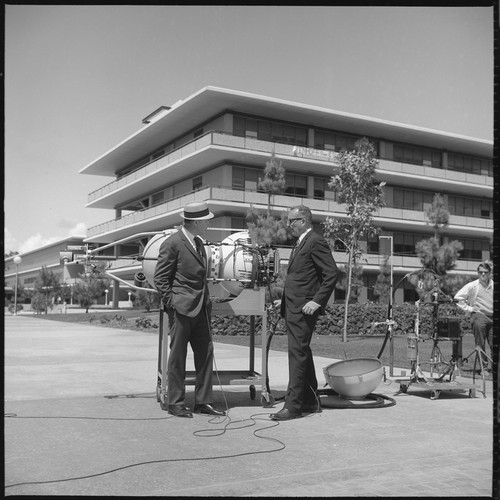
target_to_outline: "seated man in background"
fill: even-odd
[[[471,321],[476,347],[480,347],[484,352],[487,340],[492,354],[493,350],[493,341],[492,337],[493,323],[493,281],[491,278],[491,268],[490,264],[483,262],[478,266],[477,270],[479,278],[473,281],[468,283],[456,293],[455,298],[459,307],[471,315]],[[491,371],[491,366],[488,366],[488,359],[481,354],[484,367]]]

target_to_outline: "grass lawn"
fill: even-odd
[[[311,346],[314,356],[336,359],[347,359],[369,357],[378,357],[383,345],[384,335],[362,336],[349,336],[344,343],[341,335],[313,335]],[[143,331],[154,332],[158,330],[155,326],[148,328],[136,326],[136,319],[149,320],[154,324],[158,324],[158,312],[148,312],[141,310],[121,310],[104,312],[91,309],[89,313],[81,312],[73,312],[65,314],[50,313],[46,315],[33,315],[33,318],[74,323],[81,323]],[[394,347],[394,366],[409,370],[411,366],[408,356],[407,336],[395,336],[393,341]],[[248,331],[238,335],[213,335],[214,342],[245,346],[250,346],[250,336]],[[433,345],[432,339],[418,342],[419,360],[424,371],[429,371],[429,362]],[[287,352],[287,336],[275,334],[272,339],[270,349]],[[470,333],[462,337],[462,348],[463,356],[467,356],[474,351],[474,338]],[[451,360],[453,341],[440,341],[438,345],[444,360]],[[472,371],[474,367],[474,354],[466,364],[465,362],[460,370],[463,377],[472,377]],[[382,364],[389,366],[390,362],[390,344],[388,340],[380,357]],[[255,334],[255,347],[261,347],[261,335]],[[491,380],[493,375],[489,374],[487,379]]]

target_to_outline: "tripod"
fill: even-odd
[[[430,374],[432,378],[435,370],[438,375],[437,381],[444,381],[446,376],[448,376],[450,382],[454,381],[457,375],[460,375],[459,365],[460,363],[461,339],[439,338],[435,337],[433,341],[433,345],[431,353],[430,368]],[[439,340],[448,340],[452,341],[452,355],[449,362],[445,361],[444,357],[439,346]]]
[[[483,385],[483,397],[486,397],[486,392],[485,365],[484,367],[485,361],[484,362],[485,357],[492,365],[492,359],[489,357],[481,346],[476,346],[474,350],[467,356],[463,358],[462,362],[468,362],[468,359],[474,354],[473,380],[473,384],[475,382],[475,378],[476,368],[479,362],[480,369]]]

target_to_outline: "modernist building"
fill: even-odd
[[[32,290],[34,286],[36,279],[43,267],[53,272],[58,277],[60,282],[71,286],[80,280],[79,273],[84,272],[83,265],[76,265],[66,266],[65,264],[69,262],[73,262],[85,254],[85,250],[84,235],[81,236],[73,236],[61,239],[28,252],[18,254],[22,261],[17,265],[14,260],[16,255],[11,256],[5,259],[4,263],[5,297],[6,300],[12,300],[15,290],[17,278],[19,288],[22,287],[26,290]]]
[[[377,176],[386,183],[385,196],[386,206],[377,213],[376,222],[384,235],[392,237],[394,281],[421,266],[415,252],[415,243],[434,234],[426,220],[425,211],[437,192],[443,196],[452,216],[443,236],[461,241],[464,248],[454,273],[474,274],[479,261],[492,257],[493,219],[493,143],[489,141],[345,113],[289,101],[214,87],[208,87],[171,106],[162,106],[144,119],[142,128],[82,169],[79,173],[109,177],[102,187],[89,194],[87,207],[115,210],[109,221],[90,228],[85,242],[102,244],[125,240],[133,235],[170,228],[180,223],[183,206],[190,201],[207,200],[215,216],[210,226],[222,229],[212,231],[210,238],[219,242],[228,234],[227,229],[245,228],[245,216],[251,206],[266,211],[268,195],[258,190],[258,180],[273,151],[286,170],[286,193],[272,197],[275,216],[302,201],[311,208],[317,229],[327,216],[347,213],[327,185],[336,168],[336,154],[346,148],[351,149],[358,138],[366,137],[374,143],[379,161]],[[365,286],[360,300],[373,299],[372,287],[380,270],[380,238],[365,242],[367,263],[363,263]],[[415,297],[409,283],[397,291],[395,303]],[[334,252],[334,258],[341,264],[347,261],[345,252]],[[289,251],[285,249],[280,254],[286,260]]]

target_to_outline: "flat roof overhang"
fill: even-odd
[[[436,149],[489,158],[493,157],[493,142],[414,126],[347,113],[309,105],[211,86],[207,86],[184,100],[176,103],[156,120],[148,124],[79,171],[84,174],[113,176],[126,165],[131,164],[178,137],[180,133],[189,131],[223,112],[234,112],[259,116],[301,124],[308,126],[337,130],[348,133],[359,134],[383,140],[414,144]]]

